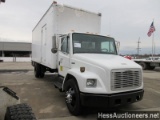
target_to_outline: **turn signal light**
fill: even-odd
[[[53,1],[53,4],[57,4],[57,1]]]

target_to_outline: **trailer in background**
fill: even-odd
[[[134,61],[140,65],[141,65],[143,70],[152,70],[156,68],[154,67],[160,67],[160,57],[152,57],[154,58],[150,57],[146,59],[134,59]]]

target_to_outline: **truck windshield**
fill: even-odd
[[[77,33],[73,33],[72,37],[73,43],[73,51],[74,55],[76,53],[90,53],[105,54],[117,54],[117,51],[115,46],[115,42],[113,38],[107,37],[96,35],[87,34]]]

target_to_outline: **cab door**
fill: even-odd
[[[58,67],[59,75],[63,76],[64,78],[66,76],[67,72],[71,67],[70,66],[70,40],[68,36],[64,36],[66,37],[62,37],[60,38],[61,40],[60,39],[61,43],[59,50],[60,49],[58,53]]]

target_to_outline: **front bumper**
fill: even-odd
[[[109,108],[121,106],[128,104],[129,104],[140,101],[141,100],[142,100],[144,92],[144,90],[139,90],[137,91],[131,91],[122,93],[112,94],[107,94],[107,95],[94,94],[80,93],[81,104],[84,106],[93,107],[109,107]]]

